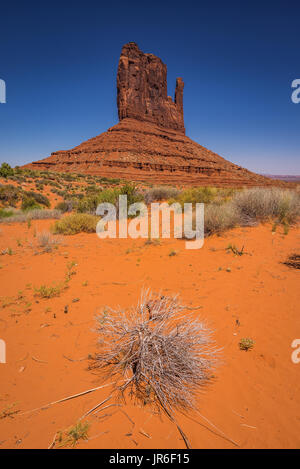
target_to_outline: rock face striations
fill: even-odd
[[[135,43],[130,42],[122,48],[117,75],[117,102],[120,122],[95,138],[89,140],[70,150],[53,152],[48,158],[25,165],[33,169],[47,169],[56,171],[86,173],[115,178],[166,183],[204,185],[254,186],[274,184],[270,179],[260,176],[230,162],[193,141],[185,135],[183,111],[183,94],[184,84],[182,78],[177,78],[174,101],[167,95],[167,68],[161,59],[152,54],[144,54]]]
[[[183,115],[183,90],[184,84],[181,78],[177,78],[175,96],[175,103],[167,93],[167,67],[159,58],[152,54],[144,54],[134,42],[126,44],[122,49],[117,74],[117,99],[119,119],[130,118],[159,125],[160,127],[172,129],[185,134]]]

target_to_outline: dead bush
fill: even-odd
[[[179,195],[180,191],[176,188],[175,187],[161,186],[156,186],[154,187],[149,189],[144,193],[144,197],[146,204],[150,204],[154,201],[159,201],[166,200],[171,198],[175,198]]]
[[[212,341],[210,330],[194,316],[193,312],[179,302],[177,295],[172,296],[154,295],[148,290],[142,293],[141,298],[137,306],[129,310],[115,310],[107,307],[97,318],[97,330],[100,350],[95,359],[93,368],[98,368],[106,370],[105,378],[116,379],[115,390],[119,391],[119,397],[125,399],[125,391],[136,401],[145,405],[149,404],[159,410],[163,409],[170,414],[176,409],[186,410],[196,408],[196,397],[201,388],[210,380],[212,369],[216,363],[216,349]]]
[[[253,221],[261,221],[271,219],[276,219],[281,223],[285,222],[291,224],[296,222],[300,215],[300,195],[295,191],[276,188],[254,188],[236,193],[233,198],[231,204],[239,214],[241,223],[245,225],[249,224],[253,224]]]
[[[44,250],[51,251],[53,247],[59,246],[58,245],[62,242],[61,238],[57,236],[53,236],[50,232],[46,231],[37,234],[37,240],[38,246],[44,248]]]

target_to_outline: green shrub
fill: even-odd
[[[75,214],[69,215],[56,222],[53,228],[53,233],[56,234],[73,235],[81,232],[92,233],[96,233],[96,225],[100,218],[90,214],[82,213]]]
[[[10,185],[2,185],[0,188],[0,201],[5,204],[15,207],[17,203],[20,198],[21,193],[21,189],[15,187],[15,186],[8,184]]]
[[[95,214],[98,205],[102,203],[110,203],[114,205],[118,210],[119,195],[127,195],[127,204],[128,206],[134,203],[143,201],[143,197],[137,190],[136,186],[131,184],[126,184],[120,188],[109,189],[105,189],[99,192],[96,192],[77,201],[76,211],[79,213],[86,213]]]
[[[115,189],[105,189],[99,194],[98,199],[98,203],[111,203],[114,205],[116,205],[118,201],[119,192]]]
[[[0,218],[6,218],[11,217],[14,213],[14,211],[12,210],[5,210],[0,208]]]
[[[112,178],[103,177],[96,179],[99,180],[97,181],[101,183],[114,184],[119,184],[121,181],[121,179],[117,178]]]
[[[47,299],[59,296],[62,291],[65,287],[64,285],[56,285],[47,287],[46,285],[42,285],[38,288],[35,288],[35,296],[39,296],[41,298],[47,298]]]
[[[94,194],[88,197],[85,197],[81,199],[77,202],[77,207],[76,209],[78,213],[88,213],[95,214],[97,206],[98,206],[100,200],[99,195]]]
[[[27,191],[29,192],[25,192],[25,197],[33,198],[36,202],[38,204],[40,204],[45,206],[48,208],[50,207],[50,203],[49,199],[45,195],[36,193],[33,191]]]
[[[249,338],[242,338],[239,343],[239,346],[240,350],[244,350],[246,351],[251,350],[254,346],[255,343],[253,339]]]
[[[60,202],[55,206],[55,209],[61,211],[62,213],[71,212],[73,208],[73,205],[72,200],[68,200]]]
[[[70,446],[74,448],[80,439],[81,440],[88,440],[88,432],[90,425],[88,422],[84,422],[78,421],[75,426],[70,427],[67,431],[58,433],[57,442],[58,443],[57,447],[63,447]]]
[[[39,209],[41,208],[39,204],[37,204],[36,200],[32,197],[25,196],[22,201],[21,209],[25,211],[31,210],[34,209]]]
[[[190,203],[194,204],[199,203],[203,203],[207,204],[212,203],[216,196],[217,196],[218,190],[217,188],[205,187],[200,187],[198,188],[187,189],[182,192],[176,197],[176,201],[180,203],[183,206],[184,203]]]
[[[8,163],[4,162],[3,162],[0,168],[0,177],[7,178],[14,175],[14,171]]]

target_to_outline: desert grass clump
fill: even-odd
[[[50,286],[42,285],[38,288],[35,288],[35,296],[42,298],[49,299],[55,297],[60,296],[61,292],[67,287],[64,285],[56,285]]]
[[[69,199],[58,203],[55,207],[56,210],[58,210],[63,213],[70,212],[71,212],[73,208],[73,204],[72,199]]]
[[[210,204],[205,207],[204,218],[204,230],[206,237],[215,233],[221,233],[225,231],[233,228],[239,224],[239,215],[237,210],[234,208],[230,202],[223,205],[218,205]]]
[[[160,294],[154,295],[148,290],[143,292],[137,306],[128,311],[106,308],[97,318],[97,332],[99,336],[100,353],[97,354],[93,368],[106,369],[106,377],[116,382],[114,390],[118,392],[119,397],[125,399],[126,393],[139,404],[152,406],[157,410],[164,410],[170,417],[174,410],[196,409],[196,397],[201,388],[209,381],[212,369],[216,363],[216,350],[211,337],[211,331],[201,322],[183,305],[179,301],[177,295],[168,297]]]
[[[296,191],[280,189],[281,188],[253,188],[236,193],[232,200],[232,205],[239,213],[241,224],[245,225],[254,223],[257,221],[262,221],[270,219],[278,220],[279,223],[290,224],[296,223],[300,215],[300,195]]]
[[[57,210],[35,209],[32,210],[24,212],[21,211],[17,212],[18,211],[14,212],[16,214],[14,214],[8,218],[0,219],[0,223],[21,223],[26,222],[30,224],[31,220],[50,219],[59,219],[61,216],[61,212]]]
[[[88,433],[90,425],[88,422],[83,422],[79,421],[73,426],[68,429],[64,432],[59,432],[58,438],[55,440],[55,444],[58,443],[56,447],[67,447],[69,446],[74,448],[80,440],[88,440]]]
[[[242,249],[238,249],[235,244],[231,244],[231,243],[226,247],[226,251],[229,252],[231,251],[235,256],[241,256],[245,254],[244,250],[244,246],[242,246]]]
[[[20,412],[21,411],[16,409],[17,403],[13,403],[8,405],[7,405],[4,409],[0,411],[0,420],[9,417],[11,417],[16,414]]]
[[[145,191],[144,195],[145,203],[148,204],[152,203],[154,201],[159,201],[171,199],[175,199],[179,194],[180,192],[177,188],[173,187],[165,186],[155,186]]]
[[[0,219],[5,218],[11,217],[14,214],[14,210],[4,209],[0,208]]]
[[[208,204],[213,202],[216,197],[218,193],[218,188],[203,186],[205,187],[200,187],[187,189],[183,191],[175,198],[177,202],[179,202],[183,207],[185,203],[190,203],[194,204],[199,203],[203,203]]]
[[[70,215],[64,217],[60,220],[55,223],[52,229],[53,233],[56,234],[71,235],[76,234],[81,232],[92,233],[96,233],[96,227],[100,217],[85,213],[78,213]]]
[[[239,347],[241,351],[242,350],[246,351],[250,350],[254,347],[254,343],[255,343],[253,339],[249,338],[242,338],[239,343]]]
[[[52,219],[59,219],[61,216],[61,212],[58,210],[52,209],[46,210],[48,209],[35,209],[30,211],[26,214],[28,220],[29,219],[33,220]]]
[[[37,234],[37,240],[38,246],[42,248],[46,251],[51,251],[52,249],[57,247],[61,242],[61,238],[57,236],[53,236],[50,232],[46,231]]]

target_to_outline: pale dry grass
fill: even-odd
[[[59,219],[61,216],[61,212],[58,210],[35,209],[34,209],[27,212],[16,212],[16,214],[9,217],[0,219],[0,223],[5,223],[9,224],[10,223],[27,222],[32,220],[53,219]]]
[[[46,231],[37,234],[37,243],[39,247],[44,248],[44,250],[51,250],[55,247],[62,243],[62,238],[59,236],[53,236],[50,232]]]
[[[270,219],[274,220],[275,218],[280,223],[285,222],[291,224],[296,223],[300,215],[300,195],[297,191],[275,188],[253,188],[237,193],[233,198],[231,204],[238,214],[240,219],[240,224],[253,224],[253,221],[261,221]]]
[[[142,292],[141,298],[137,306],[128,311],[120,309],[116,310],[107,307],[97,318],[97,332],[99,336],[100,353],[96,357],[93,368],[100,368],[106,371],[105,377],[116,380],[116,389],[119,393],[119,397],[125,398],[126,391],[131,397],[143,405],[149,404],[159,410],[163,409],[171,414],[176,409],[187,410],[196,408],[196,397],[200,390],[210,379],[212,370],[216,363],[217,352],[211,337],[211,331],[190,312],[188,308],[180,303],[176,295],[168,297],[161,295],[154,295],[149,290]]]

